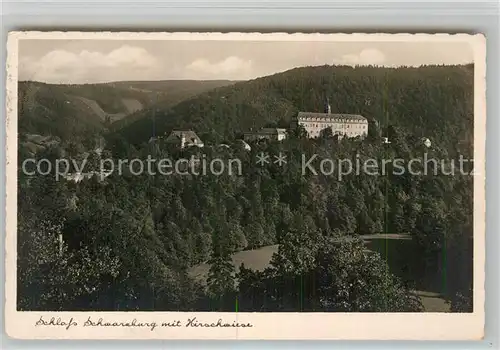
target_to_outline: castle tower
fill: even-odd
[[[331,114],[331,108],[328,97],[326,97],[325,100],[324,109],[324,113]]]
[[[182,133],[181,138],[181,148],[184,148],[186,143],[186,138],[184,133]]]

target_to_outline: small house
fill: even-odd
[[[204,143],[202,141],[194,131],[188,130],[174,130],[165,140],[166,143],[173,144],[181,148],[196,146],[197,147],[204,147]]]
[[[428,138],[424,137],[421,140],[421,141],[425,147],[429,148],[429,146],[430,148],[432,144],[431,142]]]
[[[286,133],[286,129],[282,128],[263,128],[258,131],[254,132],[250,132],[244,133],[244,140],[247,141],[254,141],[264,139],[279,141],[281,141],[285,139],[287,134]]]

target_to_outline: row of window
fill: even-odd
[[[335,124],[331,126],[329,126],[333,129],[341,129],[348,128],[359,129],[363,130],[367,128],[367,124],[361,125],[363,124]],[[318,128],[326,128],[324,124],[306,123],[304,123],[300,125],[302,125],[307,128],[307,127]]]
[[[343,135],[351,137],[366,135],[366,132],[334,132],[335,135]],[[318,137],[321,135],[321,131],[311,131],[313,132],[308,132],[309,136],[312,137]]]

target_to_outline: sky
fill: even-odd
[[[466,42],[346,42],[318,41],[301,42],[293,41],[221,41],[117,40],[92,40],[88,39],[66,40],[39,40],[27,39],[19,41],[19,80],[31,80],[52,83],[71,83],[75,84],[133,80],[158,80],[181,79],[206,80],[246,80],[273,74],[297,67],[342,64],[346,65],[413,66],[428,64],[463,64],[473,62],[473,49]]]

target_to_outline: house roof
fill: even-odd
[[[286,129],[280,128],[262,128],[261,130],[255,131],[246,132],[245,134],[270,134],[285,133],[286,131]]]
[[[169,136],[168,135],[167,141],[170,141],[175,139],[180,140],[181,140],[183,136],[186,140],[194,142],[194,141],[199,142],[203,142],[201,140],[195,132],[190,130],[173,130]]]
[[[300,120],[307,120],[322,121],[343,120],[347,120],[366,121],[367,119],[361,115],[349,114],[331,114],[327,113],[307,112],[299,112],[297,118]]]

